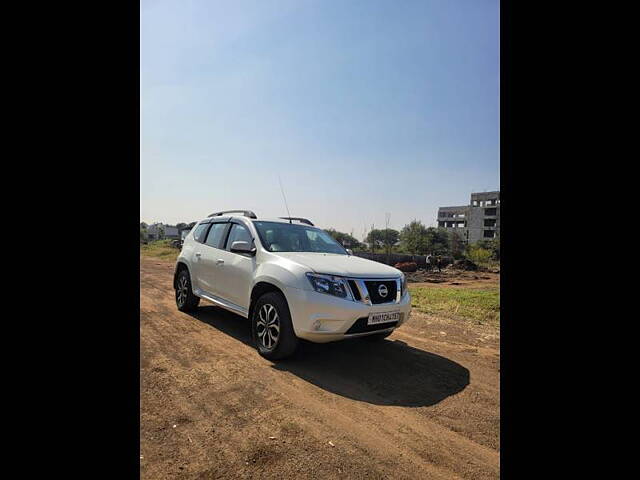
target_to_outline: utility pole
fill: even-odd
[[[375,253],[375,240],[373,236],[373,232],[375,228],[375,224],[373,223],[372,222],[370,234],[371,236],[371,243],[372,253]]]
[[[385,243],[387,250],[387,264],[391,263],[390,262],[390,253],[391,247],[390,249],[388,234],[389,236],[389,224],[391,213],[385,213]]]

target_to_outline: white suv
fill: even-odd
[[[355,337],[383,339],[409,318],[411,303],[404,274],[396,268],[354,256],[327,233],[303,218],[287,217],[259,220],[252,211],[231,210],[212,214],[197,224],[186,237],[175,268],[174,280],[177,308],[183,312],[195,309],[202,298],[251,320],[253,339],[261,356],[272,360],[284,358],[295,352],[299,338],[320,343]]]

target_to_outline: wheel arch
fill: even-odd
[[[276,281],[271,282],[269,278],[265,279],[264,278],[255,283],[252,289],[250,299],[250,304],[248,312],[248,319],[250,320],[252,341],[257,343],[257,333],[252,318],[256,303],[261,296],[269,292],[279,293],[282,297],[289,314],[295,334],[295,327],[293,324],[293,320],[290,307],[289,302],[283,289],[275,283]]]
[[[267,293],[272,292],[280,293],[283,297],[288,306],[288,302],[285,294],[283,290],[273,283],[268,281],[263,280],[256,282],[252,289],[250,297],[250,303],[248,313],[248,318],[251,320],[255,304],[259,298],[263,295]]]
[[[190,271],[188,266],[186,262],[180,261],[178,261],[175,268],[173,279],[173,288],[176,289],[177,287],[177,283],[178,275],[179,275],[181,271],[186,270],[190,277]]]

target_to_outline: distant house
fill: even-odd
[[[147,235],[149,240],[174,239],[179,239],[180,235],[177,227],[160,223],[154,223],[147,228]]]

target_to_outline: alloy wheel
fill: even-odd
[[[187,298],[188,292],[188,282],[186,276],[182,276],[178,282],[177,297],[177,303],[181,308],[185,303]]]
[[[256,330],[258,338],[264,348],[271,350],[275,347],[278,341],[280,330],[280,320],[276,308],[270,304],[265,304],[260,309],[258,315],[258,319],[256,323]]]

